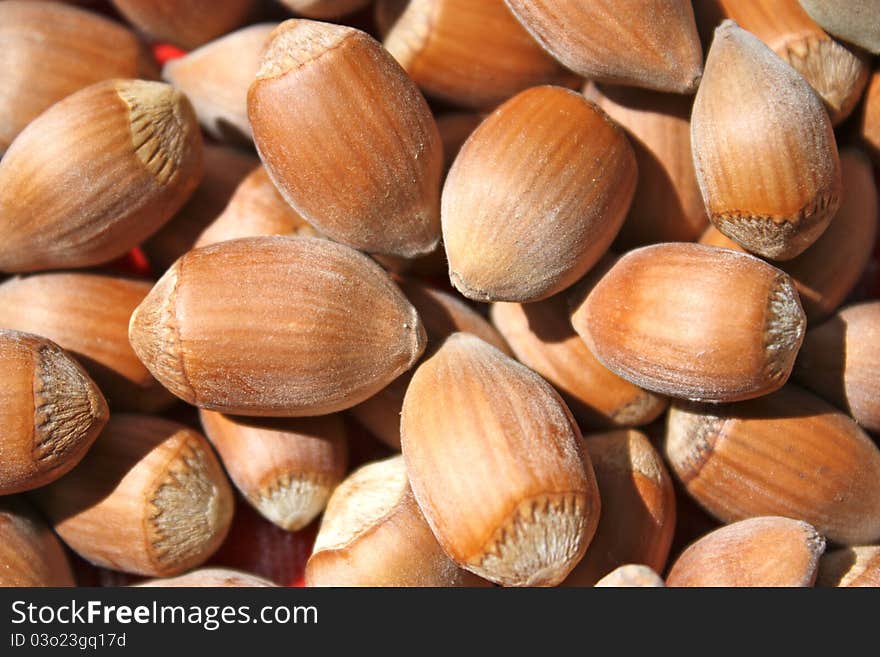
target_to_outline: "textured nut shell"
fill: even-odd
[[[172,576],[202,564],[222,544],[231,523],[234,503],[232,490],[207,440],[200,434],[182,425],[155,417],[114,413],[103,432],[79,466],[61,479],[32,493],[34,500],[51,521],[56,531],[70,548],[95,565],[148,576]]]
[[[835,0],[798,0],[808,14],[828,32],[844,40],[866,49],[875,54],[880,53],[880,21],[876,20],[880,12],[880,2],[876,0],[849,0],[842,2]]]
[[[558,390],[582,427],[609,428],[647,424],[657,418],[665,409],[667,404],[665,399],[640,388],[610,371],[597,360],[571,326],[566,296],[565,292],[542,301],[528,304],[494,303],[491,310],[492,321],[511,346],[518,360],[542,376]]]
[[[401,419],[401,443],[410,481],[417,501],[440,544],[455,562],[484,578],[505,585],[552,585],[560,583],[581,557],[595,531],[601,505],[589,457],[584,453],[578,428],[561,398],[543,379],[478,338],[465,333],[456,333],[446,340],[441,348],[418,368],[407,391]]]
[[[599,580],[595,585],[597,587],[614,587],[618,588],[629,587],[665,587],[664,581],[657,573],[647,566],[636,564],[628,564],[619,567]]]
[[[183,2],[176,0],[112,0],[113,4],[120,13],[137,28],[157,41],[167,41],[186,49],[192,49],[226,33],[243,23],[256,4],[256,0],[187,0]]]
[[[663,572],[668,557],[676,521],[675,497],[671,479],[661,458],[644,434],[630,430],[585,436],[584,443],[595,473],[602,505],[602,512],[596,532],[584,557],[563,582],[563,586],[592,586],[615,569],[629,563],[642,564],[657,572]]]
[[[624,220],[636,184],[637,166],[633,151],[621,129],[598,108],[571,90],[546,86],[529,89],[512,98],[490,115],[464,144],[447,177],[442,196],[443,236],[452,284],[467,297],[481,301],[536,301],[559,292],[581,278],[605,253]]]
[[[861,136],[874,161],[876,166],[880,166],[880,70],[875,70],[869,83],[865,96],[860,125]]]
[[[817,397],[790,384],[774,394],[739,404],[725,405],[671,405],[668,421],[665,454],[670,465],[691,496],[713,515],[726,523],[761,515],[782,515],[807,521],[830,540],[848,545],[870,542],[880,538],[880,450],[853,420]]]
[[[820,556],[825,549],[825,541],[810,524],[782,517],[761,517],[745,520],[716,530],[702,538],[688,548],[672,566],[666,580],[668,587],[810,587],[814,583]]]
[[[333,490],[346,475],[348,452],[344,425],[338,416],[329,416],[311,418],[257,419],[223,415],[217,412],[201,410],[200,417],[205,433],[216,449],[232,481],[252,506],[271,522],[289,531],[300,529],[310,523],[324,508]]]
[[[424,349],[425,335],[419,317],[384,271],[367,256],[325,239],[302,237],[255,237],[219,243],[189,252],[170,268],[132,315],[129,334],[136,353],[159,381],[180,398],[199,407],[235,414],[277,416],[320,415],[351,407],[381,389],[414,364]]]
[[[224,568],[202,568],[176,577],[150,580],[137,584],[136,587],[191,588],[209,587],[213,588],[224,587],[242,587],[246,588],[277,587],[274,583],[266,579],[252,574]]]
[[[804,79],[758,39],[727,19],[717,30],[707,58],[705,76],[696,97],[691,118],[691,138],[697,178],[710,220],[720,231],[754,253],[777,260],[788,260],[800,254],[821,235],[838,209],[842,186],[840,166],[832,125],[822,103]]]
[[[233,239],[266,235],[297,235],[318,236],[317,232],[292,208],[285,202],[270,179],[263,165],[255,169],[239,184],[225,209],[211,224],[206,227],[197,240],[195,246],[199,247]]]
[[[75,587],[75,580],[61,543],[45,523],[23,499],[15,497],[3,497],[0,501],[0,587]]]
[[[860,151],[848,149],[841,152],[840,158],[844,183],[841,205],[830,225],[817,241],[796,258],[777,264],[778,268],[791,276],[808,320],[812,324],[830,315],[847,297],[859,281],[870,259],[876,239],[878,220],[878,199],[870,162]],[[744,249],[711,225],[700,239],[700,243],[740,250]]]
[[[651,243],[670,241],[693,241],[701,234],[708,222],[704,205],[696,180],[691,149],[689,120],[692,103],[692,98],[625,87],[598,86],[588,82],[583,93],[625,129],[635,153],[638,169],[638,183],[628,215],[615,241],[615,248],[623,250]]]
[[[744,29],[752,33],[803,76],[825,103],[833,124],[839,124],[852,112],[859,100],[866,84],[869,71],[867,59],[862,53],[854,51],[833,39],[818,26],[800,6],[797,0],[702,0],[695,7],[699,22],[701,13],[718,21],[724,17],[732,19]]]
[[[460,568],[443,552],[415,501],[407,479],[403,458],[398,456],[365,465],[353,473],[336,489],[327,506],[312,554],[305,569],[307,586],[465,586],[486,585],[485,581]]]
[[[171,403],[172,397],[152,376],[136,356],[129,343],[127,331],[130,315],[150,291],[151,283],[101,275],[73,273],[54,273],[12,278],[0,284],[0,327],[36,334],[48,338],[75,356],[101,390],[112,408],[119,410],[157,411]]]
[[[209,43],[183,57],[168,61],[163,70],[163,78],[185,93],[192,103],[197,116],[204,129],[215,138],[235,142],[250,141],[252,137],[247,114],[247,91],[259,69],[262,53],[270,34],[277,24],[258,24],[241,29]]]
[[[800,383],[848,413],[861,425],[871,431],[880,432],[880,384],[877,377],[880,370],[880,300],[847,307],[824,323],[807,333],[793,376]]]
[[[280,0],[280,2],[292,11],[305,17],[319,19],[329,19],[338,18],[362,9],[369,4],[370,0]]]
[[[134,34],[119,24],[87,11],[55,3],[20,2],[10,0],[0,3],[0,50],[4,54],[0,64],[0,134],[0,156],[26,125],[54,103],[82,88],[104,79],[120,77],[126,78],[149,77],[152,68],[146,60],[149,56]],[[88,33],[88,40],[81,37]]]
[[[29,334],[0,329],[0,422],[3,430],[0,446],[0,496],[40,487],[60,477],[76,465],[85,454],[107,421],[109,413],[105,399],[94,383],[76,361],[51,341]]]
[[[672,396],[707,401],[735,401],[764,395],[783,386],[789,375],[805,332],[805,318],[790,277],[774,267],[748,254],[695,244],[669,243],[640,248],[625,254],[597,284],[572,314],[572,325],[599,361],[618,375],[646,389]]]
[[[471,333],[508,355],[512,355],[510,348],[499,332],[476,311],[458,298],[441,290],[430,287],[414,279],[398,279],[398,283],[404,294],[416,309],[424,325],[427,337],[426,353],[436,350],[448,336],[457,331]],[[411,369],[373,396],[350,409],[352,416],[382,442],[395,449],[400,449],[400,414],[406,390],[412,375]]]
[[[872,546],[861,546],[839,549],[825,553],[820,560],[819,571],[816,584],[822,587],[880,587],[880,546]]]
[[[478,108],[491,108],[526,88],[543,84],[563,84],[575,76],[565,70],[539,45],[510,12],[502,0],[410,0],[385,37],[383,44],[426,94],[460,106]]]
[[[201,182],[187,202],[177,213],[141,246],[148,258],[153,271],[160,273],[168,269],[177,258],[193,248],[198,238],[225,210],[238,185],[259,165],[259,160],[252,155],[230,147],[205,144],[205,171]]]
[[[508,6],[539,43],[568,68],[589,79],[679,93],[693,93],[699,84],[702,71],[702,51],[694,20],[693,8],[688,0],[618,0],[611,2],[572,0],[505,0]]]
[[[121,256],[159,228],[185,203],[202,176],[202,141],[192,108],[183,96],[167,84],[134,80],[107,80],[81,90],[52,106],[24,129],[0,161],[0,229],[5,237],[0,247],[0,270],[22,271],[94,265]]]
[[[437,127],[424,98],[396,61],[372,37],[352,28],[304,20],[288,20],[272,33],[260,70],[248,93],[248,113],[253,130],[255,143],[268,172],[284,198],[319,231],[333,239],[370,252],[411,257],[434,250],[439,238],[439,188],[442,165],[442,148]]]

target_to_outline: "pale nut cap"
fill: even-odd
[[[880,53],[880,5],[877,0],[847,0],[843,3],[839,0],[799,0],[802,7],[824,29],[835,36],[865,49],[874,54]]]
[[[641,587],[665,587],[664,581],[654,570],[647,566],[639,564],[627,564],[619,567],[598,581],[594,587],[613,587],[618,588]]]
[[[0,393],[0,425],[4,426],[0,450],[0,496],[44,486],[66,474],[81,460],[108,420],[109,410],[103,395],[82,367],[67,353],[51,341],[37,336],[0,328],[0,376],[3,380],[3,389]]]
[[[827,587],[880,587],[880,545],[867,545],[839,549],[827,552],[821,557],[816,586]]]
[[[327,506],[313,551],[306,568],[306,582],[308,586],[463,586],[488,585],[485,581],[460,568],[442,550],[414,499],[407,477],[403,459],[400,455],[369,463],[355,471],[336,488]]]

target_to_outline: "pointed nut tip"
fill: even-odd
[[[484,290],[472,287],[456,272],[450,266],[449,271],[449,277],[451,282],[455,289],[468,298],[475,301],[488,303],[499,300],[489,293]]]
[[[729,18],[722,21],[718,26],[715,31],[715,35],[722,35],[726,34],[742,29],[737,22]]]

